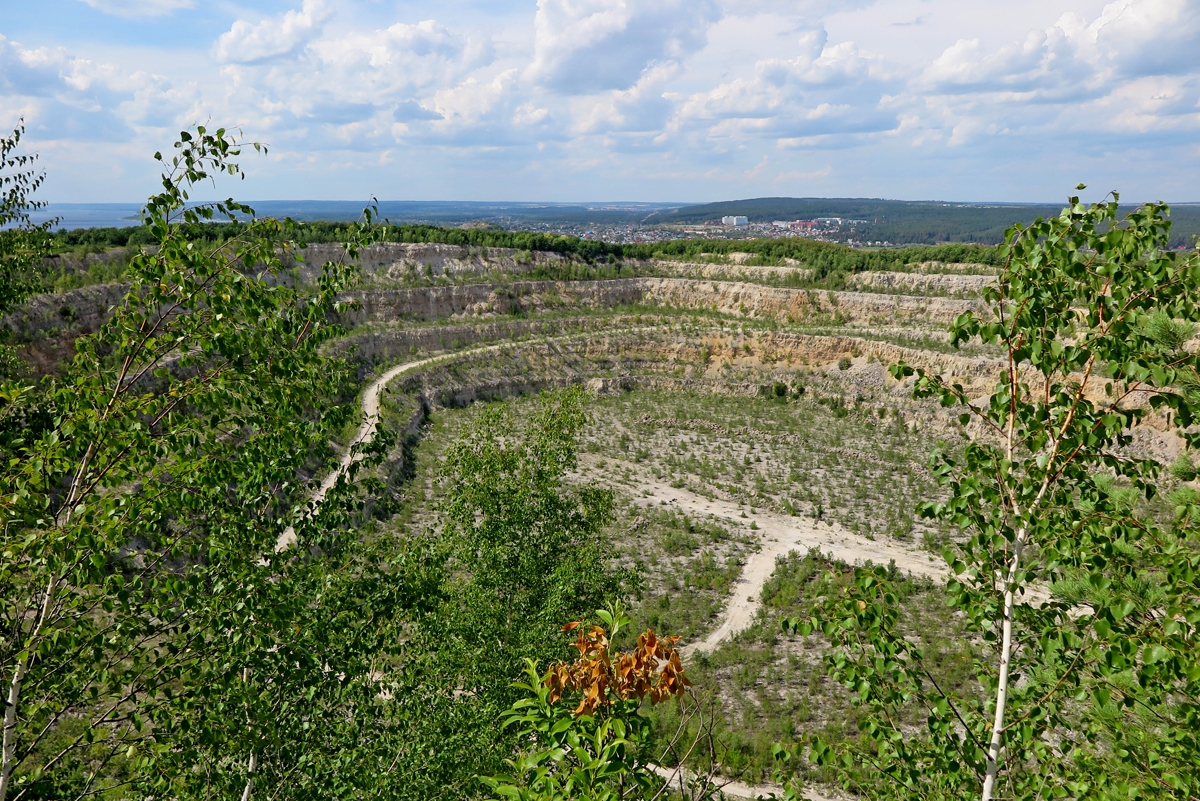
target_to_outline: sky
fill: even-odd
[[[137,202],[156,190],[155,150],[169,150],[181,130],[196,123],[242,129],[244,139],[268,144],[269,154],[242,157],[247,179],[201,189],[199,195],[253,199],[599,201],[700,202],[763,196],[875,197],[961,201],[1059,201],[1083,181],[1092,200],[1116,189],[1128,200],[1200,201],[1200,0],[674,0],[37,0],[0,0],[0,127],[25,121],[27,150],[37,152],[48,177],[40,196],[53,202]]]

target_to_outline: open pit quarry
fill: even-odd
[[[721,710],[725,749],[720,770],[730,794],[770,793],[770,745],[809,729],[852,738],[858,731],[849,693],[826,677],[816,640],[781,636],[777,619],[795,611],[795,587],[812,565],[889,564],[919,587],[906,599],[906,629],[939,656],[947,685],[971,693],[970,666],[981,650],[939,595],[948,570],[939,551],[954,533],[916,515],[916,506],[940,493],[926,466],[932,450],[960,448],[965,434],[937,404],[912,400],[911,381],[895,381],[887,368],[899,360],[944,375],[982,396],[1002,368],[998,353],[975,342],[951,349],[944,330],[958,315],[984,308],[978,296],[996,278],[980,265],[914,264],[908,272],[857,273],[837,288],[824,287],[803,264],[755,267],[730,258],[726,263],[647,262],[622,265],[622,278],[590,281],[528,280],[536,267],[563,261],[557,254],[434,245],[373,245],[359,260],[362,277],[339,320],[344,332],[327,346],[328,356],[347,362],[362,413],[358,426],[333,444],[344,451],[341,471],[354,460],[349,449],[389,430],[396,443],[378,473],[388,498],[376,498],[382,530],[409,537],[431,523],[438,492],[436,470],[445,449],[487,403],[508,402],[520,415],[543,388],[582,385],[593,398],[574,482],[613,490],[618,511],[609,532],[623,564],[641,573],[633,611],[636,625],[679,637],[695,688]],[[96,331],[128,287],[110,283],[32,299],[0,321],[31,366],[48,374],[64,369],[76,337]],[[343,257],[336,246],[313,245],[288,262],[287,281],[311,281],[320,262]],[[1180,444],[1156,429],[1153,417],[1135,436],[1135,446],[1169,461]],[[812,797],[830,792],[814,772]]]

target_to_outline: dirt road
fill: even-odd
[[[763,585],[774,570],[776,558],[793,550],[806,551],[814,547],[848,562],[871,560],[879,564],[894,560],[901,569],[941,579],[946,575],[945,566],[913,548],[868,540],[835,524],[759,510],[752,517],[758,527],[761,548],[748,559],[731,595],[722,622],[704,640],[684,646],[682,652],[708,651],[751,624],[760,606],[759,599]],[[381,397],[388,384],[399,376],[441,361],[473,356],[511,346],[511,343],[498,343],[397,365],[384,372],[364,390],[361,402],[363,421],[335,470],[328,474],[310,497],[318,505],[341,476],[361,457],[355,447],[371,442],[378,428]],[[645,494],[634,500],[643,507],[668,505],[694,516],[712,516],[736,523],[742,523],[742,509],[732,502],[700,496],[643,474],[639,483]],[[727,782],[720,788],[729,797],[752,798],[783,795],[783,788],[775,785],[747,785],[740,782]],[[285,550],[295,542],[295,532],[289,526],[276,543],[276,551]],[[813,801],[827,801],[826,797],[807,790],[805,796]],[[669,779],[675,775],[673,770],[656,767],[656,772]],[[629,469],[640,473],[635,464],[625,463]]]
[[[463,350],[450,355],[445,354],[394,366],[382,374],[364,390],[361,403],[363,421],[340,460],[338,466],[326,476],[309,498],[314,505],[320,504],[338,480],[354,463],[362,458],[360,450],[356,450],[357,446],[368,444],[373,440],[378,428],[381,397],[388,384],[400,375],[443,361],[495,351],[511,343],[501,343]],[[294,529],[289,526],[279,537],[276,544],[276,553],[290,548],[296,539]]]
[[[760,550],[750,555],[728,601],[722,622],[704,640],[684,646],[681,652],[711,651],[720,643],[751,625],[760,607],[759,598],[764,584],[775,569],[776,559],[794,550],[804,553],[813,548],[849,563],[870,561],[886,566],[892,559],[901,570],[941,580],[949,573],[943,561],[913,547],[897,543],[870,540],[836,524],[760,510],[748,518],[742,518],[743,508],[733,502],[720,499],[711,500],[681,488],[676,488],[642,471],[634,463],[611,461],[638,474],[637,484],[644,494],[633,499],[640,506],[660,508],[666,506],[696,517],[712,516],[739,526],[753,520],[758,528]]]

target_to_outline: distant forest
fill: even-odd
[[[955,204],[933,201],[905,201],[853,198],[796,198],[776,197],[728,201],[685,207],[653,214],[646,218],[645,224],[699,224],[718,220],[725,215],[745,215],[752,224],[779,220],[809,220],[819,217],[836,217],[866,221],[853,229],[858,239],[869,241],[886,241],[898,244],[931,244],[949,242],[970,242],[995,245],[1002,242],[1005,230],[1014,223],[1028,223],[1039,217],[1058,216],[1063,204],[1031,205],[1024,204],[996,205]],[[1180,204],[1171,206],[1172,247],[1191,246],[1200,234],[1200,204]]]
[[[401,222],[424,222],[441,225],[448,225],[476,221],[510,225],[529,224],[611,225],[637,224],[649,215],[679,208],[680,203],[536,203],[514,202],[426,201],[376,201],[381,217]],[[259,215],[279,218],[288,217],[302,221],[354,221],[360,216],[364,203],[355,201],[257,201],[250,203]]]
[[[385,241],[415,243],[435,243],[482,248],[506,248],[522,251],[552,252],[589,263],[658,258],[697,259],[737,252],[755,253],[754,264],[779,264],[789,258],[815,269],[820,278],[832,273],[893,269],[913,262],[932,261],[996,265],[1000,261],[995,248],[970,244],[951,244],[890,249],[866,250],[802,238],[739,240],[716,240],[696,239],[644,244],[616,244],[544,233],[478,229],[443,228],[429,225],[390,225],[384,234]],[[54,248],[60,251],[96,251],[110,248],[152,244],[154,240],[148,227],[139,226],[122,228],[94,228],[52,233]],[[347,240],[353,223],[340,222],[295,223],[285,236],[301,243],[327,243]],[[189,236],[192,241],[222,242],[237,237],[247,229],[244,223],[199,224]]]

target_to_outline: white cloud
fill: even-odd
[[[1107,5],[1091,24],[1075,12],[1064,13],[1049,29],[1031,31],[1022,39],[986,53],[978,38],[959,40],[928,65],[919,86],[929,91],[967,92],[994,91],[1037,93],[1041,98],[1066,100],[1109,90],[1119,79],[1153,75],[1190,73],[1200,67],[1200,0],[1119,0]]]
[[[774,138],[791,142],[817,136],[889,130],[897,125],[896,114],[880,108],[881,98],[893,79],[880,69],[877,60],[859,51],[851,41],[829,45],[823,28],[802,31],[796,39],[793,58],[766,58],[754,64],[754,76],[722,83],[709,90],[693,94],[681,108],[679,122],[692,130],[708,130],[710,136],[734,140],[743,139]]]
[[[618,132],[652,132],[657,134],[665,126],[677,104],[677,97],[667,91],[671,81],[680,71],[678,64],[662,64],[651,68],[643,74],[635,85],[626,90],[614,90],[597,96],[582,98],[574,110],[576,121],[575,130],[579,133]]]
[[[308,48],[315,74],[306,67],[302,73],[307,81],[330,84],[340,95],[359,98],[365,102],[387,102],[402,94],[413,94],[427,90],[444,88],[460,81],[473,69],[489,64],[495,57],[488,39],[453,32],[434,20],[425,20],[415,24],[397,23],[385,29],[350,33],[339,37],[314,40]]]
[[[105,13],[132,19],[148,17],[155,17],[168,15],[178,10],[190,8],[194,6],[193,0],[80,0],[88,5]]]
[[[207,7],[206,16],[240,13],[199,49],[154,43],[149,27],[142,47],[116,47],[98,32],[94,45],[74,42],[69,52],[53,34],[25,46],[0,38],[0,118],[26,113],[31,131],[46,140],[148,142],[160,149],[164,129],[200,120],[242,125],[249,136],[274,144],[269,169],[284,177],[297,164],[331,163],[330,182],[364,164],[364,181],[383,180],[381,170],[432,176],[422,185],[444,194],[438,176],[458,171],[467,193],[489,181],[504,195],[510,171],[547,176],[545,187],[580,197],[592,195],[590,181],[632,187],[674,182],[641,193],[682,198],[701,185],[753,187],[754,182],[862,179],[862,191],[932,197],[948,179],[947,163],[998,171],[1036,183],[1068,173],[1065,186],[1092,177],[1072,165],[1090,158],[1116,165],[1110,154],[1139,147],[1146,164],[1158,159],[1200,186],[1200,169],[1178,168],[1195,161],[1200,116],[1200,0],[1044,0],[1052,10],[1021,0],[1017,23],[1002,6],[965,9],[960,0],[541,0],[535,10],[498,4],[481,14],[474,0],[417,0],[402,5],[292,0],[290,11],[260,18],[231,6]],[[110,13],[146,17],[187,7],[193,0],[81,0]],[[869,182],[897,175],[907,180],[890,190]],[[1073,144],[1060,163],[1048,157],[1066,140]],[[139,26],[108,20],[134,39]],[[583,182],[568,190],[559,175]]]
[[[912,126],[922,141],[942,142],[953,147],[990,148],[999,153],[1025,142],[1070,138],[1076,148],[1088,148],[1091,141],[1102,151],[1132,137],[1178,145],[1200,132],[1199,77],[1200,65],[1200,0],[1120,0],[1107,4],[1091,21],[1076,12],[1063,13],[1050,28],[1030,31],[1024,38],[989,50],[977,38],[961,39],[933,60],[909,87],[910,99],[926,106]]]
[[[161,79],[144,72],[128,73],[111,64],[75,57],[63,48],[27,48],[0,35],[0,106],[20,108],[25,115],[31,133],[42,138],[88,141],[124,139],[130,135],[129,120],[121,111],[122,104],[136,98],[136,94]]]
[[[1087,30],[1101,53],[1114,59],[1122,74],[1134,76],[1189,73],[1200,67],[1200,3],[1195,0],[1120,0],[1106,6],[1102,14]]]
[[[580,94],[608,90],[625,90],[635,85],[647,69],[670,62],[677,62],[705,45],[708,26],[720,17],[714,0],[539,0],[535,24],[536,37],[534,57],[527,74],[531,81],[563,93]]]
[[[402,141],[425,141],[441,135],[447,143],[483,140],[491,135],[508,141],[513,135],[503,130],[519,112],[522,102],[514,67],[477,76],[479,69],[490,70],[496,57],[489,37],[452,31],[434,19],[414,23],[396,23],[385,28],[315,33],[308,41],[290,48],[289,57],[228,64],[223,69],[226,85],[223,107],[276,142],[293,143],[308,148],[367,150]]]
[[[398,136],[416,141],[466,147],[499,148],[565,139],[564,127],[549,108],[538,103],[521,92],[519,71],[513,67],[486,81],[470,77],[456,86],[436,92],[428,104],[441,118],[424,124],[420,129],[413,129],[411,136]]]
[[[323,23],[332,15],[332,11],[323,0],[304,0],[302,8],[289,10],[285,14],[253,24],[245,20],[236,20],[228,31],[220,36],[215,47],[215,56],[220,63],[252,63],[290,54],[319,34]]]

